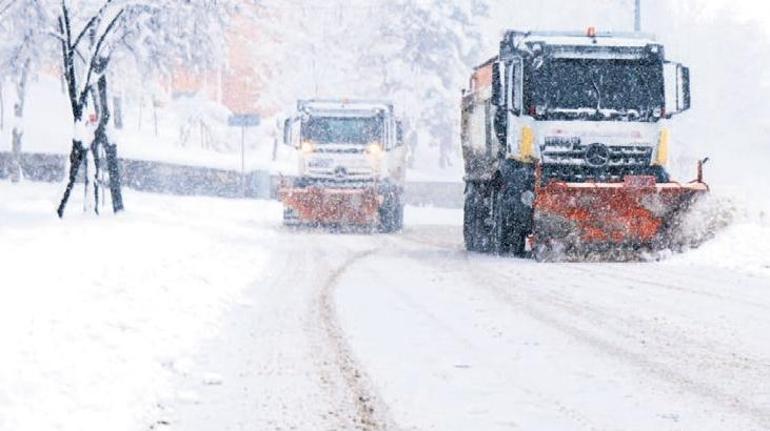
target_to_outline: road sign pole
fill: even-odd
[[[641,32],[641,0],[635,0],[635,28],[634,28],[636,32]]]
[[[229,126],[234,128],[239,126],[241,129],[241,187],[241,196],[246,197],[247,186],[246,182],[245,159],[245,145],[246,129],[250,127],[257,127],[260,123],[260,117],[256,114],[237,114],[229,117],[228,122]]]
[[[242,133],[241,134],[241,186],[242,196],[246,198],[246,187],[245,164],[245,141],[246,127],[242,125],[241,129]]]

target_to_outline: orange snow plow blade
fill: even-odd
[[[314,187],[307,188],[288,188],[280,190],[280,197],[284,205],[294,211],[297,217],[297,222],[304,224],[334,224],[357,225],[373,225],[379,221],[379,200],[376,190],[370,188],[364,189],[337,189]]]
[[[553,182],[537,188],[534,206],[534,244],[540,244],[556,242],[568,248],[589,249],[593,247],[616,246],[656,246],[679,215],[687,209],[696,198],[708,192],[708,186],[699,180],[689,184],[669,183],[655,184],[655,177],[627,177],[623,183],[575,183]]]

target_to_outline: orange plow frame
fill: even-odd
[[[541,185],[541,169],[538,167],[534,207],[534,234],[532,239],[535,244],[556,241],[574,246],[611,245],[652,245],[663,236],[669,224],[699,196],[708,192],[709,188],[702,180],[702,165],[699,164],[698,179],[686,185],[674,182],[656,184],[655,177],[637,176],[626,177],[624,183],[570,183],[554,181],[545,185]]]
[[[380,197],[374,188],[352,189],[312,187],[306,188],[282,188],[279,193],[280,199],[286,207],[294,210],[298,216],[298,222],[305,224],[336,224],[359,225],[372,225],[379,222],[379,215]]]

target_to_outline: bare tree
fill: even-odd
[[[114,58],[123,66],[130,63],[144,74],[172,65],[207,64],[202,60],[216,57],[225,58],[224,29],[227,14],[239,3],[235,0],[188,0],[181,2],[174,0],[117,0],[81,1],[75,8],[66,0],[60,0],[56,22],[56,37],[60,44],[62,68],[71,107],[74,128],[67,185],[57,211],[58,217],[62,217],[82,165],[86,175],[86,196],[89,200],[89,186],[94,186],[94,196],[98,199],[98,185],[95,180],[101,168],[98,148],[105,148],[114,211],[123,210],[121,199],[116,145],[109,140],[108,77]],[[86,114],[89,104],[99,118],[90,146],[86,141],[89,137]]]

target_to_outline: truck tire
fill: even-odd
[[[493,227],[492,212],[492,188],[489,182],[469,182],[467,185],[466,198],[464,212],[464,233],[466,248],[469,251],[487,253],[493,251],[492,227]]]
[[[476,182],[468,182],[466,188],[466,192],[464,210],[464,237],[467,250],[473,252],[480,252],[484,251],[484,230],[485,208],[483,196],[483,184]]]
[[[283,226],[297,226],[300,224],[299,217],[295,210],[288,207],[284,207],[283,212]]]
[[[523,249],[522,240],[523,234],[519,226],[515,221],[515,205],[511,196],[513,194],[503,187],[495,191],[493,199],[493,217],[494,221],[492,229],[492,250],[496,255],[520,254],[519,248]]]
[[[492,211],[494,222],[492,228],[492,252],[501,255],[511,255],[522,257],[526,256],[526,239],[533,229],[532,223],[533,211],[530,200],[534,197],[534,166],[512,161],[508,161],[502,168],[495,188]]]
[[[400,202],[398,203],[395,224],[395,231],[398,232],[402,231],[404,226],[404,204]]]
[[[464,213],[463,234],[465,247],[467,251],[474,252],[478,251],[477,242],[477,227],[476,202],[477,200],[475,187],[474,183],[468,182],[467,181],[464,200]]]
[[[393,233],[402,230],[403,226],[403,217],[404,207],[401,201],[400,193],[391,191],[385,193],[383,202],[379,209],[379,216],[380,220],[379,227],[379,231],[383,233]]]

